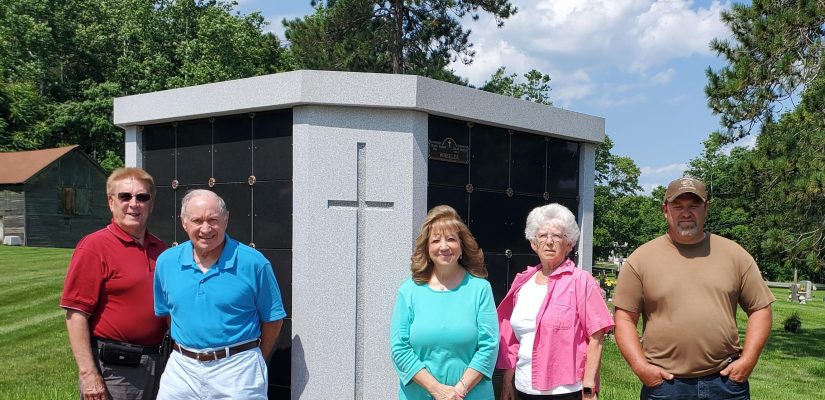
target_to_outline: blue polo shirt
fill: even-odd
[[[154,313],[160,317],[172,315],[171,332],[172,338],[183,346],[194,349],[217,348],[255,339],[261,336],[260,323],[278,320],[286,317],[278,285],[270,263],[260,252],[227,236],[225,246],[218,260],[205,274],[194,261],[192,241],[168,249],[158,257],[154,279]]]

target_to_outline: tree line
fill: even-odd
[[[0,151],[16,151],[77,144],[108,171],[123,164],[123,132],[112,124],[112,99],[116,97],[299,69],[314,69],[415,74],[463,85],[470,84],[448,67],[455,60],[471,64],[474,56],[470,30],[461,25],[461,18],[490,15],[499,27],[519,10],[508,0],[312,0],[312,14],[283,22],[285,41],[266,30],[268,24],[260,13],[242,14],[234,10],[235,2],[223,0],[9,0],[0,2]],[[735,4],[722,18],[734,34],[729,40],[716,40],[710,45],[728,64],[717,71],[708,69],[707,99],[709,107],[720,116],[721,130],[708,135],[703,154],[691,161],[688,173],[706,181],[712,196],[709,230],[739,241],[754,255],[769,279],[789,279],[794,268],[816,281],[825,282],[825,113],[825,79],[823,75],[825,0],[753,0],[750,5]],[[596,154],[594,250],[596,258],[607,258],[613,251],[625,255],[642,243],[662,233],[665,227],[660,209],[663,187],[646,196],[638,185],[640,171],[632,159],[611,153],[613,143],[609,135]],[[500,67],[479,89],[550,105],[550,76],[535,69],[519,75]],[[729,148],[749,134],[757,136],[754,148]]]

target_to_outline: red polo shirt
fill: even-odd
[[[165,319],[156,317],[153,308],[153,277],[156,259],[167,247],[165,243],[147,232],[143,247],[116,224],[112,223],[106,227],[83,238],[77,245],[68,268],[65,284],[60,304],[62,308],[79,310],[89,315],[90,331],[93,336],[140,345],[155,345],[160,343],[167,328]]]

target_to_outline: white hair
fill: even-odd
[[[575,246],[579,238],[580,230],[573,214],[567,207],[557,203],[553,203],[532,209],[527,218],[525,232],[525,238],[529,241],[535,240],[537,232],[544,227],[551,226],[561,229],[566,239],[571,245]]]
[[[215,193],[209,190],[201,189],[195,189],[187,192],[183,198],[181,202],[181,217],[186,219],[188,205],[191,200],[197,197],[211,197],[216,199],[217,204],[218,212],[221,217],[225,217],[229,214],[225,203],[223,199]]]

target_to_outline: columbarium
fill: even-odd
[[[583,232],[573,256],[584,269],[591,266],[595,149],[604,139],[604,119],[417,76],[317,71],[296,71],[118,98],[114,102],[114,122],[126,131],[125,164],[144,168],[154,176],[158,189],[150,230],[171,245],[187,240],[178,220],[181,199],[189,188],[211,189],[225,198],[230,212],[229,235],[260,250],[272,263],[289,313],[270,364],[270,399],[381,399],[393,397],[398,387],[389,354],[389,324],[397,288],[409,275],[409,259],[418,228],[429,207],[448,203],[460,213],[483,247],[496,300],[501,301],[514,275],[538,261],[523,236],[526,215],[535,206],[553,202],[564,204],[576,215]]]

